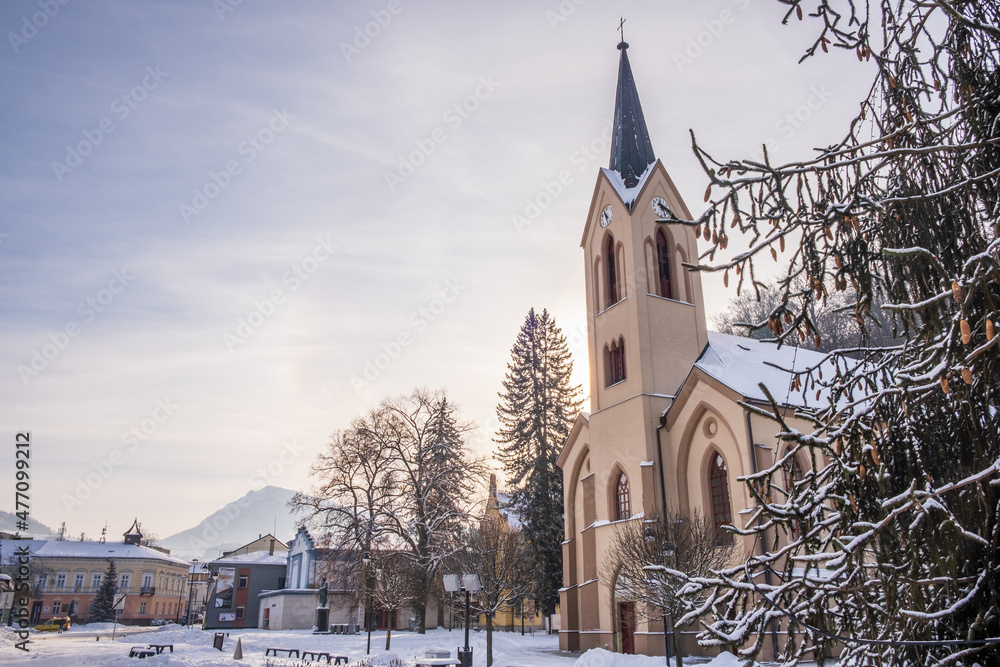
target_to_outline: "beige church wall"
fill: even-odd
[[[642,338],[653,343],[645,357],[649,370],[645,375],[649,378],[647,392],[675,395],[693,363],[701,353],[707,340],[707,329],[697,336],[690,333],[704,326],[704,321],[694,306],[654,296],[645,296],[649,331]],[[662,343],[669,340],[669,344]]]
[[[740,512],[756,504],[744,482],[738,478],[771,467],[778,456],[783,455],[789,444],[777,441],[778,423],[763,416],[750,414],[750,426],[753,436],[755,462],[750,459],[747,413],[738,403],[741,398],[712,379],[698,378],[692,391],[686,392],[679,413],[670,415],[664,455],[667,469],[676,471],[675,477],[667,483],[668,503],[682,511],[696,510],[711,518],[711,500],[708,476],[712,453],[716,451],[722,455],[727,465],[732,516],[735,523],[750,517]],[[790,425],[807,433],[810,429],[809,423],[794,416],[790,409],[783,416]],[[803,472],[811,468],[811,461],[800,452],[796,457]],[[754,548],[753,539],[744,540],[744,555]],[[711,436],[705,428],[710,420],[715,420],[716,430]]]

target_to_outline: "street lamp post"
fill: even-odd
[[[370,654],[371,640],[371,591],[372,585],[370,577],[370,568],[372,560],[370,553],[366,552],[361,558],[365,568],[366,596],[365,611],[365,623],[367,630],[367,644],[366,655]]]
[[[198,560],[194,559],[188,573],[189,596],[187,603],[187,608],[184,619],[184,626],[189,626],[191,625],[195,580],[194,582],[195,566]]]
[[[465,642],[464,649],[459,650],[459,657],[462,667],[472,667],[473,652],[469,644],[470,610],[470,599],[471,593],[480,591],[481,587],[478,576],[474,574],[468,574],[460,577],[456,574],[444,575],[444,586],[446,591],[450,592],[465,591]]]

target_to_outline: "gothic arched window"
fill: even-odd
[[[783,465],[784,479],[786,491],[790,495],[795,483],[801,481],[804,477],[802,469],[796,456],[792,455],[787,459]]]
[[[720,454],[714,453],[710,466],[709,479],[711,494],[713,524],[718,531],[722,526],[732,524],[732,519],[728,479],[728,470],[725,462]]]
[[[803,479],[804,475],[800,464],[797,457],[793,453],[785,462],[782,467],[783,469],[786,493],[790,497],[795,484]],[[797,540],[800,535],[800,525],[798,520],[793,520],[791,524],[791,536],[793,540]]]
[[[669,255],[669,248],[666,237],[662,229],[658,229],[656,236],[656,248],[657,264],[659,283],[659,295],[666,298],[673,298],[670,276]]]
[[[609,234],[607,240],[606,246],[607,268],[608,294],[608,306],[612,305],[618,302],[618,294],[616,270],[615,246],[613,237]]]
[[[616,520],[622,520],[631,518],[630,503],[630,493],[628,479],[625,473],[621,472],[618,478],[616,488]]]
[[[610,347],[605,346],[606,364],[606,386],[610,386],[622,381],[626,378],[625,356],[625,347],[623,338],[619,338],[619,341],[614,341]]]

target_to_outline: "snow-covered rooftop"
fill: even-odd
[[[4,539],[0,541],[0,555],[2,555],[3,563],[6,564],[10,556],[14,554],[20,549],[27,548],[31,556],[47,542],[44,540],[35,540],[33,539],[23,540]]]
[[[778,404],[799,407],[810,405],[815,406],[826,399],[822,397],[817,401],[814,393],[809,397],[803,389],[791,390],[792,375],[789,370],[800,371],[821,363],[827,355],[815,351],[786,345],[779,348],[776,344],[745,337],[709,332],[707,347],[694,365],[701,370],[748,399],[763,401],[768,400],[758,384],[764,383]],[[823,366],[832,374],[834,365],[828,360]]]
[[[277,552],[272,554],[267,551],[256,551],[251,553],[228,556],[211,561],[214,564],[245,564],[272,565],[286,565],[288,554],[287,552]]]
[[[637,184],[631,188],[626,187],[622,176],[616,170],[605,168],[600,169],[615,189],[617,193],[625,205],[631,209],[632,205],[644,186],[647,179],[652,172],[656,162],[656,161],[648,165],[639,178]]]
[[[137,545],[128,545],[121,543],[108,543],[84,541],[49,541],[32,553],[39,557],[65,558],[140,559],[157,560],[187,566],[188,562],[148,547]]]

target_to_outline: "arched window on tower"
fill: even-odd
[[[720,454],[716,453],[712,457],[709,474],[712,508],[713,525],[719,534],[719,539],[726,539],[719,529],[723,526],[732,524],[732,518],[728,479],[728,470],[725,462]]]
[[[669,246],[665,235],[662,229],[658,229],[656,236],[656,248],[657,264],[659,283],[659,295],[666,298],[674,298],[671,286],[669,258]]]
[[[782,466],[783,470],[785,487],[789,497],[796,483],[801,481],[804,477],[801,465],[795,455],[791,455]],[[800,525],[798,520],[793,520],[791,524],[791,538],[796,541],[800,535]]]
[[[607,240],[605,249],[607,259],[608,307],[618,302],[618,293],[616,269],[615,246],[613,237],[609,234]]]
[[[606,386],[610,386],[626,379],[625,354],[625,347],[623,337],[618,340],[613,342],[610,347],[605,346],[606,364]]]
[[[628,478],[624,472],[620,472],[617,480],[616,491],[616,520],[622,520],[631,518],[630,501],[630,492]]]

